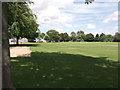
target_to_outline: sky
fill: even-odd
[[[103,33],[107,34],[111,34],[114,35],[117,31],[118,33],[118,1],[120,0],[96,0],[91,4],[88,5],[84,3],[84,0],[31,0],[35,3],[28,6],[32,9],[33,13],[37,15],[37,23],[40,24],[39,28],[41,32],[46,32],[49,30],[54,29],[60,32],[61,33],[67,32],[69,35],[72,31],[76,32],[82,30],[86,33],[85,34],[91,33],[95,35],[98,33],[99,34]]]

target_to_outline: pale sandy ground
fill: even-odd
[[[30,47],[24,46],[16,46],[18,47],[14,47],[10,48],[10,57],[30,57],[31,55]]]

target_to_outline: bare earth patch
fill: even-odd
[[[31,55],[30,47],[26,46],[16,46],[18,47],[14,47],[10,48],[10,57],[30,57]]]

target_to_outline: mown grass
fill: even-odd
[[[65,43],[43,43],[37,44],[33,43],[29,43],[31,48],[32,54],[31,52],[31,57],[20,57],[11,59],[11,66],[13,82],[14,87],[19,88],[117,88],[118,86],[118,43],[108,42],[104,43],[98,42],[99,43],[92,42],[86,43],[88,42],[73,42],[69,42]]]

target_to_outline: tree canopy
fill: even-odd
[[[59,32],[55,30],[50,30],[46,32],[47,34],[48,35],[49,35],[51,41],[56,41],[60,40]]]
[[[45,35],[44,38],[46,40],[50,42],[51,41],[59,42],[57,41],[66,42],[70,42],[68,41],[77,42],[119,42],[120,40],[120,33],[119,32],[115,33],[115,35],[101,33],[101,34],[96,33],[98,34],[94,35],[92,33],[86,34],[85,34],[83,30],[80,30],[76,32],[71,32],[69,35],[67,32],[63,33],[61,33],[56,30],[48,30]]]
[[[38,30],[38,26],[39,26],[36,21],[37,18],[36,15],[34,15],[28,5],[28,3],[20,2],[9,2],[8,4],[7,2],[8,16],[8,24],[9,30],[8,28],[9,37],[12,38],[14,37],[17,38],[17,43],[18,45],[18,40],[21,36],[21,38],[24,37],[30,39],[35,39],[33,38],[37,37],[37,35],[36,31]]]

